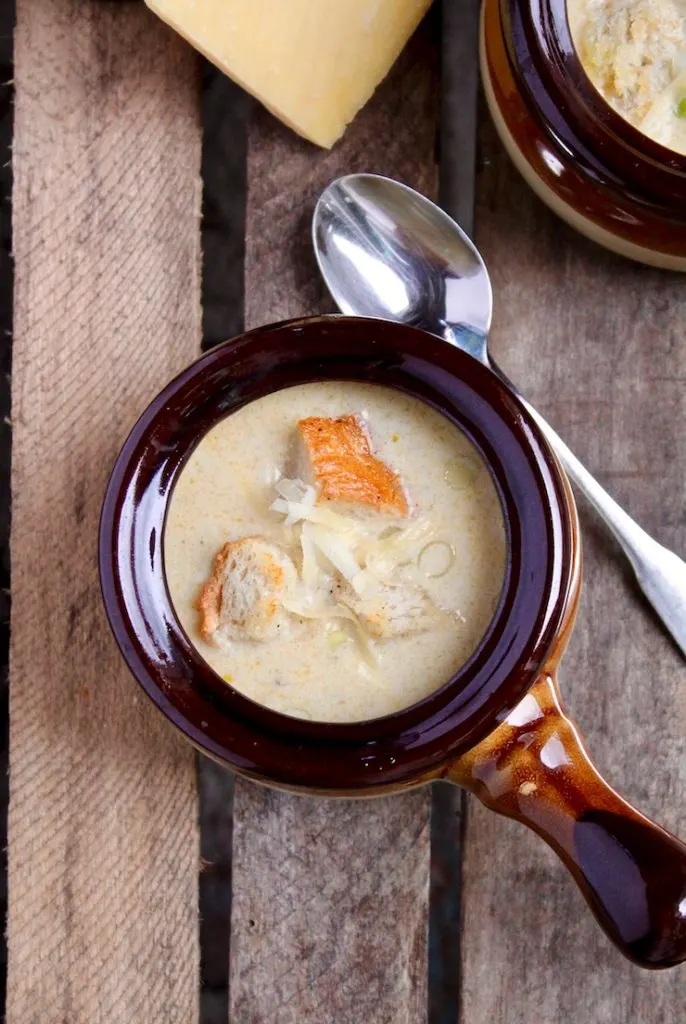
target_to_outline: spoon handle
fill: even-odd
[[[629,559],[640,586],[686,657],[686,563],[674,553],[659,544],[636,523],[603,488],[538,412],[520,395],[521,400],[551,445],[571,480],[584,495],[613,534]]]

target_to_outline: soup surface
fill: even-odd
[[[181,472],[170,501],[164,540],[165,568],[170,594],[181,624],[203,658],[229,684],[258,703],[292,716],[328,722],[353,722],[378,717],[406,708],[438,689],[471,656],[492,620],[504,581],[507,549],[502,511],[491,475],[470,441],[444,418],[422,402],[381,386],[328,381],[289,388],[256,401],[221,421],[202,439]]]
[[[646,135],[677,152],[686,154],[686,0],[567,0],[569,22],[573,40],[583,66],[596,87],[616,110]]]

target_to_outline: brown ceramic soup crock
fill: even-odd
[[[607,934],[627,956],[647,968],[669,966],[686,959],[686,846],[629,806],[602,779],[589,760],[576,729],[562,709],[556,683],[557,668],[573,624],[580,588],[580,539],[575,505],[563,471],[532,419],[504,382],[470,356],[417,329],[375,320],[321,316],[257,329],[210,351],[169,384],[142,414],[118,457],[105,496],[100,535],[100,569],[105,608],[126,663],[152,701],[196,747],[251,780],[300,792],[333,796],[371,796],[400,791],[441,778],[469,788],[490,808],[523,822],[540,834],[563,859]],[[507,571],[499,604],[489,629],[469,661],[436,692],[416,705],[381,719],[351,724],[328,724],[289,717],[252,702],[217,676],[191,644],[175,614],[165,580],[163,535],[170,496],[185,461],[208,429],[249,402],[281,388],[319,380],[360,380],[398,389],[429,404],[468,436],[488,465],[501,501],[508,539]]]
[[[686,157],[652,140],[618,114],[597,90],[583,68],[572,39],[565,0],[483,0],[481,34],[481,71],[486,99],[498,134],[518,170],[540,198],[573,227],[607,248],[635,260],[673,270],[686,271]]]

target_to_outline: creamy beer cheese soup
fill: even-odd
[[[503,515],[490,473],[469,440],[438,413],[419,401],[381,386],[329,381],[289,388],[256,401],[221,421],[203,438],[183,468],[170,501],[164,540],[166,578],[176,613],[198,652],[225,681],[253,700],[290,716],[329,722],[351,722],[383,716],[412,705],[442,686],[474,651],[492,619],[504,581],[506,549]]]
[[[596,87],[613,107],[647,136],[677,152],[686,154],[686,0],[568,0],[567,8],[572,37],[582,64]]]

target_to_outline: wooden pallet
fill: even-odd
[[[193,754],[145,703],[117,656],[100,606],[95,555],[98,513],[109,466],[132,421],[163,383],[198,353],[201,333],[200,270],[201,121],[196,55],[142,7],[79,0],[17,0],[14,243],[16,271],[13,383],[11,742],[11,795],[9,825],[8,1024],[196,1024],[199,1008],[197,781]],[[621,262],[575,235],[539,205],[507,161],[483,110],[473,118],[469,97],[476,4],[445,2],[443,36],[434,10],[388,79],[333,153],[318,152],[255,107],[248,130],[245,221],[245,324],[329,309],[309,248],[308,227],[313,204],[324,183],[342,172],[365,169],[393,175],[429,194],[441,195],[466,224],[475,212],[475,234],[491,270],[497,302],[493,338],[498,360],[617,498],[665,544],[686,552],[686,341],[683,330],[686,279]],[[427,1020],[431,794],[427,791],[368,803],[317,801],[283,795],[238,782],[234,801],[229,1020],[234,1024],[424,1024]],[[630,966],[607,944],[553,855],[532,835],[470,802],[458,829],[461,798],[436,799],[434,891],[448,901],[432,911],[432,1024],[456,1018],[463,1024],[553,1024],[573,1018],[586,1024],[663,1024],[680,1020],[686,1000],[684,971],[650,975]],[[565,693],[601,765],[629,798],[674,831],[685,832],[684,664],[641,599],[613,545],[582,506],[587,575],[580,619],[564,668]],[[478,169],[474,211],[469,170],[478,127]],[[454,928],[454,879],[461,874],[461,929]],[[448,852],[451,828],[460,841],[460,858]]]

